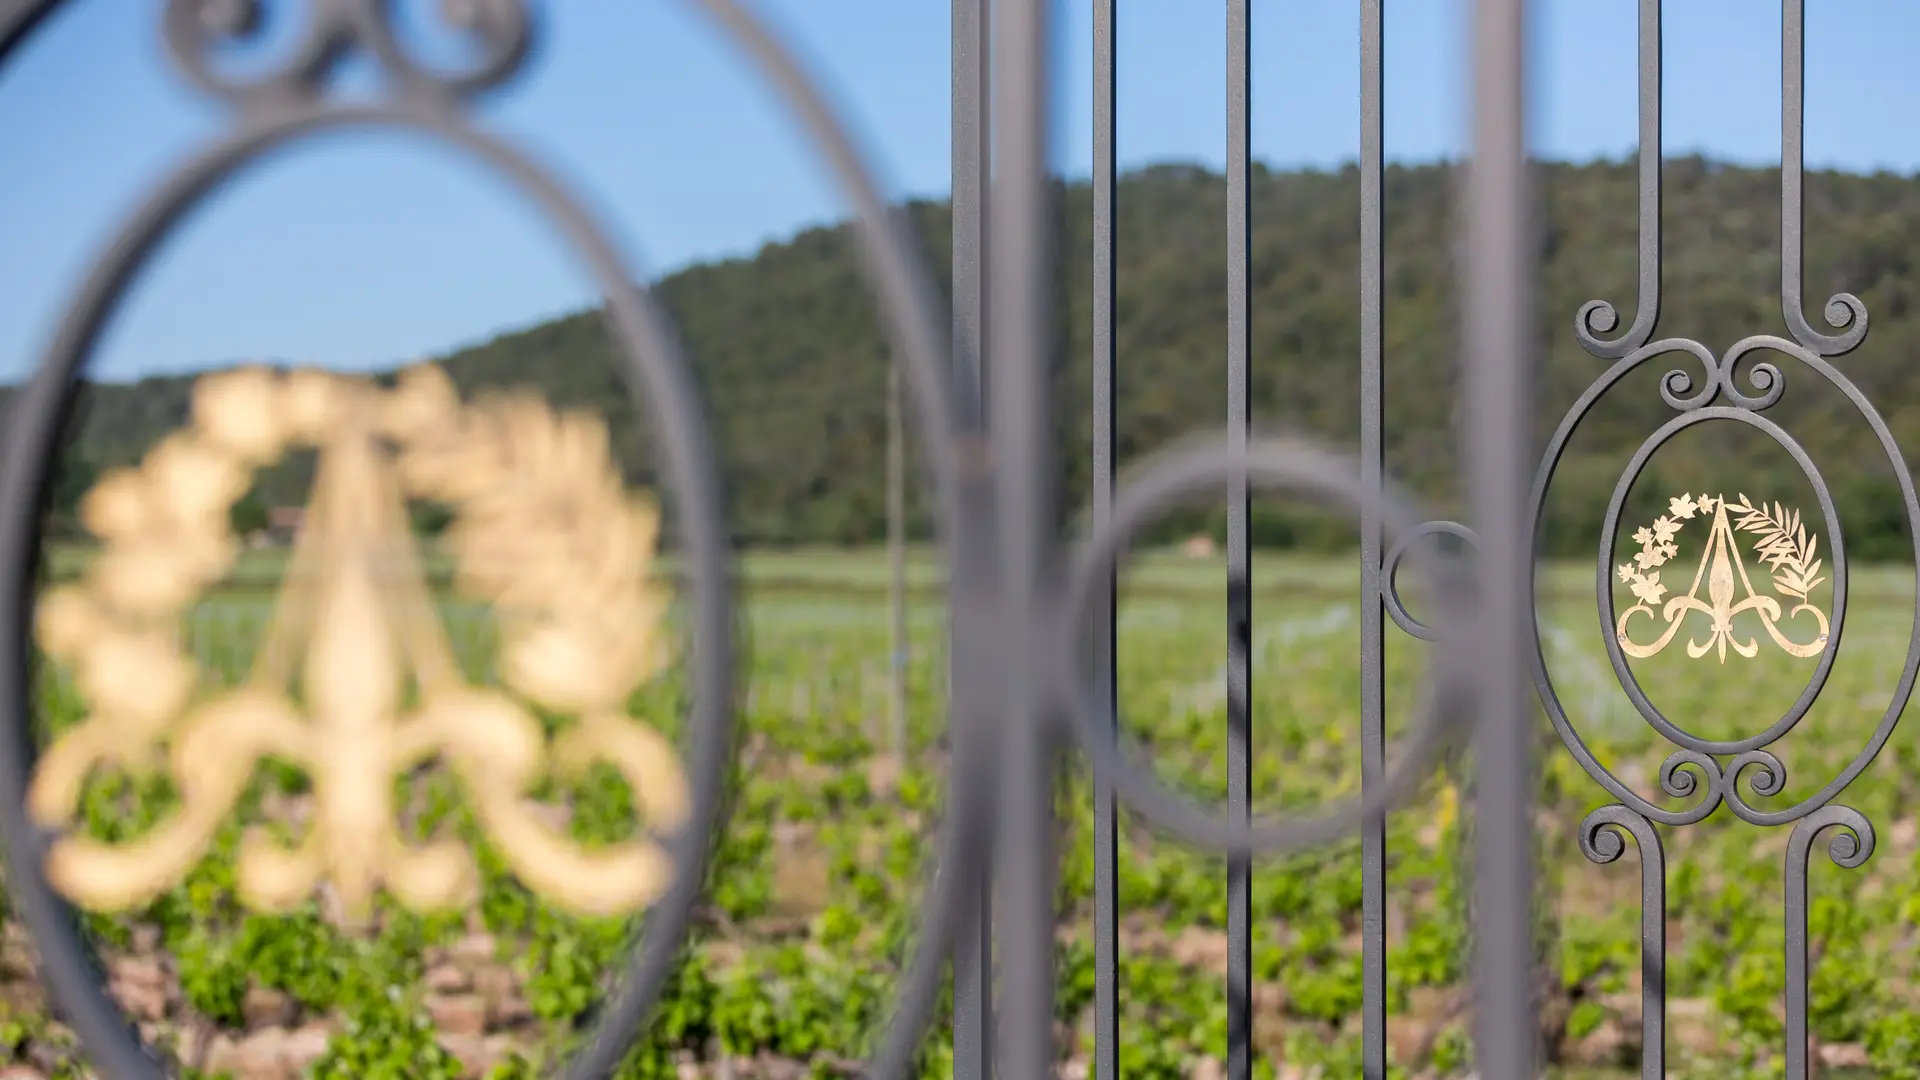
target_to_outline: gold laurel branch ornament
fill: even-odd
[[[159,443],[138,466],[107,473],[82,501],[82,522],[104,546],[80,582],[50,591],[37,606],[36,637],[45,654],[71,668],[88,716],[45,749],[29,788],[29,813],[58,836],[45,862],[49,882],[79,906],[106,912],[141,906],[178,884],[202,857],[264,757],[282,759],[307,773],[316,797],[310,826],[289,849],[255,828],[243,838],[235,874],[241,901],[258,911],[287,911],[330,882],[347,923],[366,925],[379,889],[417,911],[471,903],[479,888],[472,858],[456,840],[408,844],[396,826],[393,781],[435,758],[451,767],[507,866],[534,891],[577,914],[616,915],[647,907],[672,882],[673,859],[653,838],[687,820],[689,788],[672,744],[625,714],[626,699],[665,665],[665,597],[650,576],[659,523],[654,506],[626,491],[597,416],[555,412],[534,395],[510,394],[465,403],[439,367],[403,371],[392,389],[324,372],[243,368],[203,377],[195,386],[191,426]],[[242,686],[220,690],[176,644],[180,616],[231,568],[238,548],[227,518],[256,471],[301,447],[318,451],[313,488],[265,637]],[[502,624],[500,691],[465,682],[429,590],[405,509],[408,496],[442,501],[455,511],[447,533],[459,589],[489,603]],[[542,776],[577,775],[598,762],[613,766],[631,787],[649,836],[589,849],[548,825],[528,800]],[[94,769],[146,770],[162,763],[179,795],[178,811],[135,841],[107,845],[74,832],[83,786]],[[536,706],[572,720],[550,743],[532,709]]]
[[[1778,502],[1754,504],[1743,494],[1733,503],[1721,495],[1683,495],[1669,500],[1669,512],[1633,534],[1641,549],[1632,560],[1617,567],[1620,580],[1628,586],[1638,602],[1620,614],[1616,626],[1617,641],[1628,655],[1643,658],[1658,654],[1673,640],[1689,612],[1700,612],[1710,617],[1709,637],[1688,639],[1687,654],[1695,660],[1715,651],[1724,665],[1729,646],[1742,657],[1753,658],[1760,648],[1757,638],[1737,639],[1732,620],[1741,613],[1752,611],[1775,644],[1793,657],[1807,658],[1819,654],[1828,643],[1829,615],[1811,600],[1811,593],[1822,581],[1817,535],[1808,533],[1798,511],[1789,510]],[[1669,598],[1658,568],[1680,555],[1676,538],[1689,521],[1710,515],[1710,532],[1687,593]],[[1783,613],[1779,599],[1754,591],[1737,542],[1736,532],[1754,534],[1753,554],[1771,570],[1773,590],[1794,603]],[[1629,623],[1638,614],[1663,620],[1667,626],[1656,641],[1638,643],[1630,637]],[[1804,643],[1789,638],[1778,625],[1806,614],[1817,628],[1813,639]],[[1745,599],[1735,601],[1736,579]],[[1704,581],[1708,598],[1698,596]]]

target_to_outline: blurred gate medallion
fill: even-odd
[[[674,873],[670,855],[647,838],[586,851],[544,823],[524,801],[539,778],[604,762],[624,775],[649,826],[669,832],[687,819],[689,791],[673,746],[623,712],[630,693],[662,667],[665,597],[648,576],[658,527],[654,507],[626,490],[597,416],[555,412],[531,395],[503,395],[463,405],[444,372],[424,366],[404,373],[392,390],[320,372],[248,368],[205,376],[196,384],[192,426],[165,439],[139,465],[106,474],[82,502],[83,521],[105,546],[81,582],[52,591],[40,605],[35,634],[49,657],[73,666],[88,718],[50,744],[33,775],[28,809],[45,828],[70,828],[88,775],[96,766],[147,767],[160,758],[180,797],[178,811],[148,834],[118,846],[67,833],[54,842],[45,865],[52,884],[80,906],[113,912],[147,903],[179,883],[203,854],[263,758],[276,756],[308,773],[316,794],[313,821],[291,849],[250,830],[236,863],[239,896],[257,911],[289,910],[330,881],[347,921],[364,925],[383,886],[402,904],[424,910],[459,906],[477,898],[477,872],[455,841],[408,845],[395,829],[394,780],[436,757],[455,771],[480,823],[518,878],[554,903],[581,914],[610,915],[641,909],[659,896]],[[258,469],[303,446],[318,452],[313,490],[261,648],[240,687],[210,691],[197,663],[179,651],[170,631],[182,612],[230,569],[239,546],[227,515]],[[501,622],[503,691],[466,682],[434,605],[405,509],[409,495],[454,508],[447,534],[457,592],[489,603]],[[549,745],[534,707],[573,719]]]

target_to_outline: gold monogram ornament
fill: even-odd
[[[89,715],[46,748],[29,789],[29,812],[48,829],[71,829],[87,776],[102,766],[138,770],[163,762],[179,795],[178,812],[135,841],[109,845],[70,832],[55,840],[45,864],[50,882],[81,907],[115,911],[147,903],[178,883],[201,857],[264,757],[285,760],[310,776],[316,798],[311,825],[290,849],[254,829],[243,840],[236,869],[240,898],[256,910],[288,910],[329,881],[347,921],[363,925],[382,886],[404,905],[423,910],[469,903],[478,881],[470,855],[452,839],[410,845],[396,829],[395,780],[436,757],[456,773],[481,825],[520,880],[559,905],[584,914],[619,914],[649,905],[672,879],[672,858],[649,836],[589,849],[547,826],[526,799],[540,777],[607,763],[623,774],[652,833],[674,830],[688,816],[688,786],[670,742],[624,714],[627,697],[666,662],[660,627],[667,600],[648,574],[659,525],[654,507],[625,490],[602,421],[586,413],[556,413],[537,397],[515,392],[465,403],[438,367],[408,369],[391,389],[325,372],[246,368],[205,376],[195,386],[191,426],[160,442],[138,466],[107,473],[81,503],[82,522],[105,546],[81,582],[51,591],[38,604],[36,638],[49,657],[70,666]],[[238,689],[217,689],[174,643],[180,614],[228,571],[238,550],[227,517],[258,469],[303,446],[318,451],[312,495],[254,667]],[[458,590],[488,602],[501,623],[501,691],[465,682],[429,592],[405,511],[409,495],[444,502],[456,512],[446,534]],[[550,743],[533,708],[572,719]]]
[[[1817,552],[1818,536],[1808,534],[1798,512],[1785,509],[1780,503],[1753,505],[1743,493],[1736,502],[1704,494],[1697,497],[1685,495],[1669,500],[1669,513],[1633,534],[1641,549],[1632,561],[1618,566],[1619,579],[1628,585],[1638,602],[1619,616],[1615,633],[1624,652],[1643,659],[1661,652],[1675,636],[1689,611],[1710,616],[1709,638],[1688,640],[1688,656],[1698,659],[1715,650],[1723,664],[1729,647],[1745,658],[1757,655],[1758,639],[1739,640],[1734,634],[1733,617],[1751,610],[1777,646],[1795,657],[1812,657],[1823,651],[1828,639],[1828,617],[1810,598],[1813,589],[1824,581]],[[1675,539],[1689,521],[1711,514],[1710,534],[1687,593],[1667,599],[1658,568],[1680,553]],[[1735,530],[1756,535],[1753,553],[1771,570],[1774,592],[1795,602],[1783,615],[1779,600],[1754,591],[1736,541]],[[1654,642],[1643,644],[1631,640],[1628,627],[1636,613],[1654,618],[1657,610],[1667,627]],[[1778,624],[1809,614],[1818,629],[1812,640],[1803,644],[1785,636]],[[1735,577],[1746,598],[1735,603]],[[1707,600],[1698,597],[1703,579],[1707,586]]]

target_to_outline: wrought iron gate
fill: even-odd
[[[1752,361],[1743,391],[1735,368],[1753,352],[1781,353],[1843,392],[1885,447],[1919,544],[1920,503],[1888,426],[1831,361],[1864,340],[1868,312],[1851,294],[1826,302],[1827,332],[1813,328],[1801,307],[1802,0],[1783,2],[1782,313],[1791,337],[1757,334],[1718,352],[1689,338],[1655,338],[1660,298],[1660,0],[1640,0],[1640,273],[1632,326],[1615,338],[1616,308],[1596,299],[1574,318],[1580,344],[1612,365],[1579,397],[1532,468],[1531,255],[1522,0],[1472,3],[1473,138],[1465,201],[1462,465],[1473,525],[1428,520],[1386,479],[1382,451],[1382,0],[1361,0],[1361,443],[1357,464],[1308,443],[1257,435],[1249,411],[1250,0],[1228,0],[1228,424],[1222,436],[1153,457],[1124,485],[1114,477],[1115,0],[1094,0],[1094,495],[1090,532],[1069,546],[1059,539],[1048,359],[1053,319],[1047,157],[1054,34],[1045,0],[954,0],[952,325],[852,141],[794,61],[737,0],[694,0],[774,84],[858,211],[863,254],[908,377],[937,502],[951,586],[953,781],[938,873],[928,884],[924,933],[869,1076],[901,1077],[922,1041],[952,959],[957,1075],[1039,1077],[1054,1069],[1054,782],[1061,749],[1076,743],[1096,775],[1097,1077],[1118,1075],[1117,805],[1229,860],[1229,1077],[1251,1075],[1251,856],[1309,848],[1357,830],[1364,839],[1364,1075],[1386,1076],[1385,811],[1426,775],[1446,741],[1471,732],[1476,772],[1474,1051],[1479,1076],[1511,1080],[1537,1073],[1531,966],[1530,741],[1536,692],[1571,755],[1614,802],[1593,810],[1579,833],[1583,852],[1596,863],[1620,858],[1631,835],[1643,863],[1644,1077],[1664,1076],[1664,866],[1658,825],[1687,826],[1721,807],[1757,826],[1793,824],[1786,866],[1787,1076],[1806,1076],[1806,870],[1815,838],[1834,827],[1833,860],[1859,867],[1874,850],[1873,824],[1838,800],[1892,735],[1920,667],[1919,628],[1883,721],[1849,767],[1807,801],[1773,808],[1786,769],[1767,749],[1809,710],[1839,650],[1848,572],[1837,518],[1818,470],[1789,433],[1762,415],[1787,389],[1777,366]],[[245,0],[167,0],[162,28],[168,54],[193,84],[233,108],[229,133],[161,186],[97,263],[11,417],[0,467],[0,606],[18,614],[0,627],[0,702],[10,751],[0,758],[0,802],[18,910],[33,930],[54,995],[105,1076],[156,1076],[160,1069],[105,993],[46,864],[57,837],[26,810],[35,762],[28,660],[40,506],[72,386],[123,287],[176,221],[255,155],[319,131],[372,127],[418,131],[461,148],[529,193],[598,276],[633,387],[659,432],[693,589],[690,796],[672,843],[674,882],[656,900],[624,986],[570,1075],[606,1075],[660,998],[722,820],[734,671],[726,535],[708,431],[666,319],[578,203],[532,162],[470,124],[467,103],[514,78],[537,27],[526,5],[510,0],[447,4],[448,19],[481,47],[478,63],[457,73],[428,68],[400,44],[385,0],[312,0],[302,44],[276,73],[237,83],[209,61],[216,45],[249,34],[262,6]],[[1351,512],[1361,527],[1363,786],[1361,798],[1299,821],[1250,818],[1249,497],[1253,491],[1284,491]],[[1228,499],[1230,778],[1224,818],[1170,791],[1122,751],[1114,722],[1114,574],[1131,538],[1179,501]],[[1619,479],[1600,542],[1597,598],[1613,669],[1644,719],[1676,747],[1659,774],[1665,793],[1699,800],[1680,812],[1653,804],[1599,764],[1552,687],[1534,623],[1532,561],[1541,508],[1568,437],[1603,394],[1648,360],[1685,352],[1702,370],[1669,372],[1660,392],[1676,416],[1651,434]],[[1706,649],[1754,649],[1732,632],[1734,529],[1765,534],[1798,607],[1749,600],[1776,644],[1819,663],[1799,702],[1757,736],[1702,739],[1660,713],[1639,690],[1626,658],[1661,650],[1691,612],[1711,621]],[[1621,613],[1612,602],[1613,548],[1626,491],[1663,441],[1706,420],[1750,425],[1793,453],[1818,492],[1829,533],[1831,611],[1812,603],[1814,552],[1779,508],[1683,494],[1622,575],[1643,602]],[[1424,708],[1402,760],[1388,770],[1382,660],[1389,623],[1433,644]],[[1689,522],[1703,539],[1707,594],[1667,599],[1655,572]],[[370,59],[388,79],[373,105],[336,101],[329,80],[345,57]],[[56,0],[15,0],[0,9],[0,61],[60,5]],[[1436,586],[1428,623],[1407,613],[1395,584],[1409,562]],[[1418,542],[1438,532],[1470,540],[1474,571],[1462,576]]]

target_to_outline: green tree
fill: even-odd
[[[73,536],[82,533],[78,510],[80,502],[98,480],[100,470],[95,462],[85,454],[70,452],[60,456],[54,475],[48,510],[48,530],[56,535]]]
[[[751,256],[689,267],[654,286],[683,341],[718,456],[735,540],[746,545],[874,543],[885,537],[885,388],[891,348],[847,226],[811,228]],[[1122,466],[1185,435],[1219,427],[1225,408],[1226,265],[1220,223],[1224,178],[1199,167],[1151,166],[1122,178],[1117,196],[1116,454]],[[1292,430],[1357,450],[1360,360],[1358,172],[1354,168],[1252,174],[1250,415],[1260,428]],[[1387,469],[1443,516],[1463,515],[1456,484],[1458,353],[1451,166],[1391,166],[1384,177],[1384,423]],[[1901,445],[1920,448],[1920,311],[1920,176],[1807,173],[1806,292],[1816,328],[1825,296],[1845,289],[1867,303],[1873,333],[1839,368],[1880,407]],[[1665,162],[1663,291],[1659,331],[1720,349],[1755,334],[1784,334],[1779,307],[1778,172],[1683,157]],[[1538,440],[1607,365],[1578,346],[1571,323],[1583,303],[1609,299],[1630,326],[1637,260],[1636,165],[1629,161],[1540,165],[1541,263],[1533,281]],[[630,480],[652,486],[662,474],[649,407],[630,395],[620,354],[597,311],[581,311],[441,356],[462,393],[529,385],[560,407],[597,410],[613,429],[611,449]],[[1850,546],[1864,558],[1910,551],[1897,491],[1869,425],[1813,371],[1777,354],[1786,396],[1769,413],[1829,472]],[[1670,369],[1703,376],[1692,357],[1659,356],[1623,379],[1584,422],[1561,462],[1542,528],[1549,551],[1587,555],[1621,469],[1647,435],[1673,417],[1658,381]],[[1091,191],[1082,182],[1055,187],[1060,218],[1055,429],[1068,507],[1085,508],[1090,491]],[[1675,493],[1726,484],[1815,513],[1804,477],[1787,453],[1740,425],[1706,424],[1675,439],[1629,494],[1622,520],[1643,521]],[[78,447],[101,466],[128,463],[189,417],[191,379],[159,376],[133,384],[88,385]],[[1293,501],[1263,500],[1256,544],[1335,549],[1354,543],[1352,524]],[[938,286],[948,271],[950,212],[944,204],[916,200],[900,210]],[[311,456],[293,455],[259,480],[272,505],[295,500],[310,480]],[[908,517],[921,537],[932,529],[928,484],[910,484]],[[1163,534],[1172,538],[1209,528],[1211,507],[1202,505]]]

